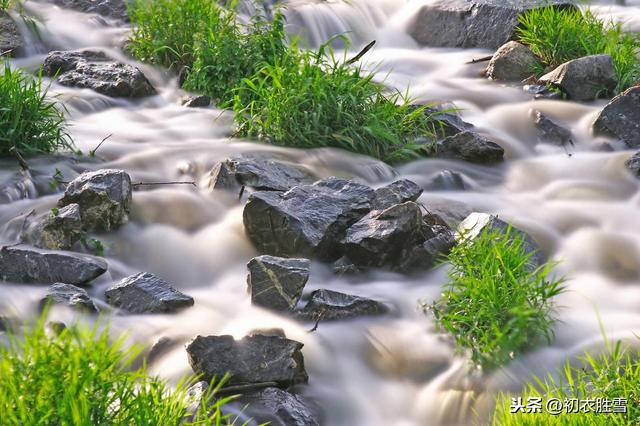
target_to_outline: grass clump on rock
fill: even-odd
[[[567,8],[545,7],[528,10],[520,16],[520,25],[517,30],[519,40],[530,47],[532,51],[540,57],[545,64],[554,67],[571,60],[590,55],[607,54],[612,57],[614,65],[619,81],[617,91],[621,91],[640,82],[640,60],[638,56],[640,45],[640,38],[636,34],[624,31],[621,26],[612,21],[606,22],[594,16],[588,8],[584,12],[576,8]]]
[[[486,370],[501,366],[523,351],[541,341],[550,341],[553,337],[552,327],[554,323],[551,299],[563,291],[563,280],[558,279],[550,280],[546,278],[552,266],[548,263],[535,269],[532,265],[531,258],[533,253],[525,251],[523,235],[509,228],[504,234],[499,231],[484,231],[476,238],[464,238],[447,256],[451,266],[442,296],[431,307],[438,327],[452,335],[459,350],[470,352],[473,364]]]
[[[623,350],[619,341],[613,348],[608,348],[607,352],[596,357],[586,354],[582,359],[582,365],[574,366],[567,363],[557,376],[549,375],[544,381],[536,378],[534,383],[528,385],[522,394],[517,396],[504,394],[498,398],[492,424],[496,426],[578,426],[589,425],[596,426],[635,425],[640,424],[640,353]],[[521,409],[514,413],[514,397],[516,403],[522,401],[526,408],[527,401],[536,398],[542,401],[542,411],[535,413],[528,413]],[[575,409],[565,408],[559,413],[550,413],[547,406],[549,400],[562,402],[565,406],[576,403]]]
[[[172,391],[162,380],[146,375],[144,369],[131,370],[131,364],[137,354],[135,350],[123,350],[123,339],[110,342],[106,331],[76,327],[67,328],[56,334],[48,333],[42,319],[38,325],[23,336],[10,335],[10,345],[0,348],[0,409],[3,425],[76,425],[80,426],[107,425],[213,425],[232,424],[232,419],[222,414],[220,410],[229,399],[219,399],[210,406],[200,405],[192,420],[187,418],[188,401],[184,382]],[[217,389],[212,386],[203,401],[207,401]]]
[[[5,63],[4,72],[0,71],[0,156],[17,155],[25,156],[49,153],[64,149],[72,150],[71,141],[65,129],[65,122],[64,115],[55,102],[47,98],[47,88],[43,84],[41,74],[34,78],[25,75],[18,70],[13,70]]]

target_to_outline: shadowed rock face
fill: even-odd
[[[514,37],[518,23],[519,14],[527,10],[545,6],[552,3],[557,7],[564,8],[575,7],[572,1],[548,0],[439,0],[422,7],[416,17],[409,30],[410,35],[419,43],[437,47],[447,47],[482,48],[497,49]]]
[[[532,113],[534,120],[534,124],[536,128],[539,142],[546,143],[551,143],[557,145],[573,144],[571,131],[559,125],[550,119],[540,111],[534,110]]]
[[[628,170],[632,172],[632,173],[636,178],[640,178],[640,151],[638,152],[637,152],[630,158],[625,162],[625,164]]]
[[[540,78],[539,81],[544,83],[551,84],[559,88],[568,95],[570,99],[578,101],[585,101],[592,100],[612,92],[617,85],[618,81],[612,58],[608,55],[592,55],[569,61],[561,65],[554,70]]]
[[[264,255],[252,259],[248,264],[249,274],[247,279],[249,291],[251,295],[252,304],[280,311],[286,311],[293,310],[301,296],[304,287],[309,277],[310,262],[306,259],[290,259]]]
[[[170,286],[167,282],[152,274],[148,273],[140,273],[124,279],[114,286],[105,291],[106,301],[113,306],[123,309],[131,313],[169,313],[194,305],[193,298],[182,293]]]
[[[243,395],[237,400],[234,403],[246,408],[242,411],[244,415],[251,418],[256,422],[260,424],[267,423],[271,426],[320,426],[319,416],[318,414],[319,408],[302,396],[291,393],[275,387],[269,387],[259,391]]]
[[[438,143],[434,156],[445,158],[449,158],[476,163],[485,164],[499,162],[503,160],[504,154],[504,149],[494,142],[476,133],[467,131],[448,137]]]
[[[62,7],[75,10],[86,13],[94,13],[110,19],[115,19],[123,21],[129,21],[127,10],[127,4],[130,1],[122,0],[54,0],[55,4]]]
[[[56,250],[70,250],[84,235],[80,211],[78,204],[73,203],[62,208],[55,212],[47,212],[37,222],[28,234],[28,240],[37,247],[45,249]]]
[[[4,56],[15,56],[19,53],[23,46],[23,42],[17,27],[15,23],[7,13],[0,11],[0,54],[4,54]]]
[[[605,106],[593,124],[593,128],[596,133],[618,138],[628,146],[632,148],[640,146],[640,85],[629,89],[615,97]]]
[[[40,305],[41,309],[50,304],[54,304],[65,305],[77,310],[93,313],[98,311],[98,310],[93,301],[85,290],[70,284],[56,283],[48,288],[46,296],[41,300]]]
[[[312,321],[319,320],[323,321],[348,319],[363,316],[383,315],[389,311],[388,307],[382,303],[368,298],[342,293],[325,289],[321,289],[313,292],[305,306],[297,315],[300,319]]]

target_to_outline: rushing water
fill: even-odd
[[[161,336],[176,340],[175,349],[151,363],[151,370],[174,381],[190,371],[182,344],[197,334],[231,334],[238,337],[255,328],[282,327],[289,337],[305,343],[304,356],[311,383],[303,390],[323,405],[328,426],[341,426],[470,424],[475,418],[488,419],[495,394],[501,390],[517,390],[531,374],[542,375],[588,349],[602,348],[601,322],[609,338],[625,338],[631,342],[640,320],[640,222],[636,216],[640,202],[639,186],[622,165],[631,153],[613,142],[614,151],[603,150],[605,139],[592,137],[589,126],[603,102],[534,101],[519,88],[496,84],[480,77],[483,65],[466,63],[491,51],[421,48],[404,31],[421,2],[396,0],[355,1],[349,2],[295,3],[287,11],[291,28],[315,46],[334,34],[350,31],[356,47],[376,38],[378,45],[367,57],[369,66],[390,85],[404,90],[408,86],[416,100],[451,102],[461,109],[463,118],[504,146],[508,159],[503,165],[488,167],[452,161],[429,159],[412,162],[394,170],[377,161],[331,149],[298,150],[270,147],[230,138],[232,131],[230,114],[216,109],[191,109],[180,106],[181,91],[174,76],[139,63],[160,95],[135,102],[110,99],[90,91],[52,86],[69,110],[70,130],[77,147],[86,152],[108,135],[113,135],[98,151],[105,163],[81,160],[76,169],[111,167],[127,170],[135,180],[160,181],[194,179],[200,186],[168,187],[135,193],[132,221],[117,232],[103,237],[111,269],[89,291],[97,296],[114,280],[142,270],[158,274],[195,298],[195,307],[173,315],[115,316],[111,320],[114,333],[129,331],[131,340],[150,346]],[[333,276],[325,265],[314,264],[307,290],[324,287],[384,300],[394,306],[393,315],[380,318],[321,324],[318,331],[308,334],[307,326],[252,306],[246,293],[246,262],[257,254],[243,234],[242,205],[234,195],[206,190],[207,174],[214,163],[234,153],[264,151],[305,165],[321,176],[340,175],[379,185],[401,175],[425,186],[444,169],[461,173],[467,189],[425,192],[420,201],[433,210],[447,212],[450,218],[461,217],[473,210],[499,214],[531,233],[550,256],[559,261],[558,272],[569,276],[569,291],[558,298],[559,314],[555,341],[513,361],[508,367],[484,378],[469,370],[463,359],[454,356],[451,343],[434,331],[433,322],[420,310],[419,301],[430,302],[438,297],[446,272],[442,268],[412,278],[388,273],[372,273],[364,277],[348,278]],[[25,12],[36,20],[37,32],[22,28],[29,41],[28,57],[13,61],[18,66],[34,69],[49,49],[100,47],[130,63],[118,50],[128,30],[98,17],[62,9],[46,3],[25,2]],[[0,205],[0,243],[13,243],[16,218],[34,209],[45,210],[54,206],[58,196],[35,197],[36,189],[28,180],[24,188],[33,198]],[[33,318],[43,286],[0,285],[0,315],[23,319]],[[570,157],[561,147],[538,144],[529,111],[534,107],[573,130],[575,146]],[[597,13],[625,22],[632,29],[640,30],[640,1],[627,1],[626,7],[598,4]],[[17,169],[13,164],[1,164],[0,178]],[[53,174],[56,163],[43,159],[41,167]],[[55,311],[64,319],[74,314]]]

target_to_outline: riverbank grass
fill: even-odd
[[[229,399],[219,399],[210,407],[200,407],[195,419],[187,421],[186,417],[188,401],[186,393],[187,383],[182,383],[173,392],[162,380],[147,376],[144,369],[132,369],[131,364],[137,354],[136,350],[125,349],[123,338],[110,342],[106,331],[76,327],[66,328],[58,334],[48,333],[42,319],[39,324],[23,336],[10,336],[11,342],[9,346],[0,348],[0,409],[3,425],[33,425],[37,424],[89,426],[98,425],[225,425],[233,423],[230,418],[221,414],[221,408]],[[215,387],[211,387],[210,395],[216,391]]]
[[[34,78],[24,75],[20,70],[13,70],[5,62],[3,72],[0,70],[0,157],[4,156],[17,155],[27,156],[50,153],[60,150],[73,150],[72,143],[65,129],[65,118],[57,103],[47,97],[47,87],[44,87],[41,74]]]
[[[617,89],[618,93],[640,82],[640,60],[637,56],[640,52],[640,37],[636,34],[624,31],[620,25],[610,21],[604,21],[594,16],[590,10],[562,9],[552,7],[530,9],[520,16],[520,25],[517,31],[519,40],[525,44],[549,66],[556,67],[567,61],[590,55],[601,54],[611,55],[619,81]]]
[[[635,425],[640,424],[640,351],[623,350],[619,341],[613,348],[607,348],[607,352],[598,356],[584,355],[581,365],[571,366],[568,362],[556,376],[550,375],[544,380],[537,379],[526,387],[523,393],[518,395],[504,394],[499,396],[492,424],[496,426],[532,426],[536,425],[563,426],[580,426],[587,425],[600,426]],[[567,408],[560,414],[549,413],[546,406],[548,400],[558,400],[571,407],[572,401],[578,400],[584,401],[571,412]],[[526,407],[527,401],[538,398],[542,403],[542,410],[538,413],[526,413],[521,409],[514,413],[513,404],[522,401]]]
[[[430,308],[434,315],[438,328],[451,334],[459,351],[470,353],[472,363],[484,370],[489,370],[505,364],[522,352],[542,341],[551,341],[553,337],[552,327],[554,323],[552,298],[563,291],[563,279],[548,279],[552,265],[548,263],[536,269],[530,266],[532,253],[526,251],[522,235],[510,229],[506,233],[485,231],[475,238],[465,238],[453,249],[448,257],[451,268],[441,297]]]

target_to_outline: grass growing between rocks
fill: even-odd
[[[582,359],[582,365],[575,367],[567,363],[557,377],[550,375],[544,380],[536,379],[534,383],[527,386],[522,395],[515,396],[517,402],[521,400],[525,405],[530,398],[541,398],[543,410],[538,413],[524,413],[520,411],[512,414],[513,395],[504,394],[499,397],[493,419],[493,426],[579,426],[588,425],[597,426],[636,425],[640,424],[640,353],[623,350],[619,341],[613,348],[608,347],[607,352],[595,357],[586,353]],[[570,408],[559,414],[550,413],[546,408],[547,400],[560,400]],[[577,399],[583,402],[571,408]],[[620,412],[623,406],[626,412]]]
[[[186,383],[182,383],[174,392],[162,381],[146,375],[144,369],[133,370],[129,367],[137,354],[136,350],[125,350],[123,338],[110,342],[106,331],[76,327],[67,328],[58,334],[48,334],[42,319],[37,326],[21,337],[11,336],[10,346],[0,348],[0,411],[3,425],[64,425],[85,426],[102,425],[225,425],[232,424],[232,419],[222,414],[220,410],[229,399],[219,399],[209,408],[202,405],[193,420],[186,419],[188,401],[186,393]],[[211,387],[211,395],[217,390]]]
[[[531,253],[526,252],[521,233],[510,230],[503,234],[499,232],[484,232],[474,239],[463,239],[450,253],[448,257],[451,267],[442,296],[431,307],[438,327],[454,336],[457,348],[470,353],[473,364],[487,371],[505,364],[525,350],[542,341],[551,341],[553,337],[552,327],[554,323],[552,298],[563,291],[563,279],[547,279],[552,266],[548,263],[536,269],[530,266]]]
[[[72,150],[72,143],[65,129],[65,120],[63,114],[55,102],[47,98],[47,87],[43,87],[42,75],[33,78],[25,75],[18,70],[13,70],[5,62],[3,74],[0,70],[0,156],[19,155],[27,156],[54,152],[60,150]]]
[[[530,47],[547,65],[555,67],[565,62],[585,56],[599,54],[609,54],[612,58],[619,81],[617,91],[621,91],[640,82],[640,60],[638,56],[640,45],[640,37],[636,34],[624,31],[621,26],[612,21],[606,22],[594,16],[588,9],[584,11],[573,9],[560,9],[552,7],[531,9],[520,16],[520,25],[518,29],[518,36],[519,40]]]

